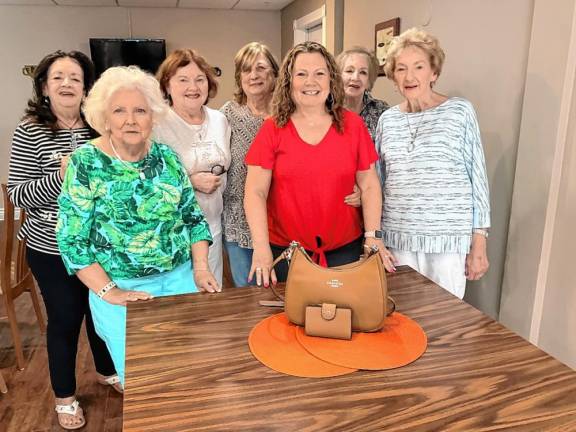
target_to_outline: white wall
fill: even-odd
[[[150,37],[166,39],[168,52],[176,48],[187,47],[198,49],[211,63],[220,67],[223,72],[219,94],[209,105],[217,108],[233,96],[233,58],[238,49],[250,41],[260,41],[269,45],[275,55],[279,56],[281,47],[280,12],[240,11],[193,9],[125,8],[110,7],[0,6],[0,39],[4,40],[1,53],[0,80],[2,87],[3,102],[0,106],[0,181],[6,181],[8,176],[8,165],[12,133],[21,116],[32,91],[32,80],[21,73],[22,65],[35,64],[45,55],[58,49],[67,50],[79,50],[89,55],[89,37]]]
[[[500,316],[502,323],[572,367],[576,369],[576,338],[574,334],[576,323],[574,312],[576,308],[576,276],[573,270],[576,238],[576,5],[573,0],[556,0],[552,8],[547,0],[536,0],[535,5],[516,170]]]

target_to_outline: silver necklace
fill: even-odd
[[[206,136],[207,130],[207,120],[204,122],[198,127],[198,125],[193,125],[197,127],[195,127],[193,129],[195,136],[195,142],[198,143],[203,143]]]
[[[202,111],[204,118],[201,124],[199,125],[190,125],[195,127],[192,128],[192,129],[195,135],[195,140],[194,144],[198,144],[203,142],[206,137],[208,129],[209,118],[203,109]]]
[[[145,180],[146,176],[145,175],[145,170],[149,168],[149,148],[144,159],[146,164],[141,168],[137,168],[131,165],[126,161],[121,158],[113,144],[113,142],[110,135],[109,139],[109,143],[117,159],[127,168],[134,171],[137,171],[141,180]]]
[[[414,150],[415,146],[415,141],[418,135],[419,129],[422,123],[422,121],[424,117],[425,112],[423,110],[420,115],[415,129],[413,133],[412,128],[409,118],[409,117],[406,112],[405,115],[406,121],[408,125],[410,136],[410,141],[408,145],[407,150],[408,152],[412,152]]]
[[[70,124],[68,124],[61,119],[58,119],[58,121],[63,127],[69,131],[70,135],[70,142],[69,144],[73,151],[77,149],[78,145],[76,133],[73,130],[74,126],[80,121],[80,117],[78,117]]]

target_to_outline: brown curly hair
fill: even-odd
[[[170,79],[176,74],[177,70],[188,65],[192,62],[196,64],[201,71],[205,74],[208,82],[208,95],[204,105],[208,104],[208,101],[216,96],[218,89],[218,84],[214,68],[207,62],[205,58],[196,51],[192,49],[177,49],[170,54],[163,62],[160,66],[156,74],[156,79],[159,81],[161,90],[164,97],[171,106],[172,104],[171,98],[168,92],[168,87]]]
[[[343,133],[343,112],[344,92],[342,80],[339,69],[333,56],[328,52],[324,46],[315,42],[304,42],[293,47],[288,53],[284,59],[281,66],[272,101],[272,115],[278,127],[284,127],[287,123],[290,117],[295,111],[296,107],[292,98],[292,74],[296,57],[303,53],[320,53],[326,62],[330,78],[330,93],[326,101],[326,108],[328,112],[332,117],[334,125],[339,133]]]
[[[247,101],[247,97],[242,87],[242,72],[251,69],[259,55],[262,53],[270,64],[274,82],[278,76],[279,66],[274,56],[267,45],[257,42],[250,42],[239,50],[234,59],[235,69],[235,81],[234,100],[240,105],[245,105]]]

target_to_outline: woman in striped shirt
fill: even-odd
[[[395,263],[409,265],[458,297],[464,297],[466,280],[479,280],[488,269],[486,246],[490,217],[488,184],[483,150],[475,112],[470,102],[462,98],[445,96],[432,89],[440,74],[445,56],[436,38],[418,29],[410,29],[394,40],[387,55],[386,76],[393,81],[406,100],[381,114],[376,135],[376,145],[381,158],[384,198],[382,222],[384,242],[395,257]]]
[[[9,196],[14,205],[26,210],[27,217],[17,237],[26,240],[28,262],[42,294],[48,317],[47,342],[48,358],[51,382],[55,397],[59,423],[64,429],[78,429],[86,423],[75,396],[76,391],[75,368],[79,334],[84,317],[86,317],[86,329],[100,383],[114,386],[117,390],[121,390],[111,357],[104,343],[95,332],[88,304],[88,289],[74,276],[68,276],[60,255],[55,236],[58,208],[57,201],[70,153],[95,135],[94,131],[86,124],[80,110],[81,103],[94,81],[94,68],[89,58],[82,53],[75,51],[67,53],[58,51],[45,57],[36,68],[34,78],[34,95],[30,100],[23,120],[16,129],[13,137],[8,186]]]

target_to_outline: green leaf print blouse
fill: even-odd
[[[96,262],[102,266],[111,279],[135,278],[168,271],[188,261],[192,244],[202,240],[212,241],[208,225],[201,210],[196,201],[191,183],[176,154],[167,146],[153,142],[148,157],[138,162],[124,164],[117,159],[112,158],[89,142],[71,155],[58,201],[60,207],[56,235],[63,260],[68,272],[72,274]],[[139,170],[143,171],[145,178],[141,180]]]

